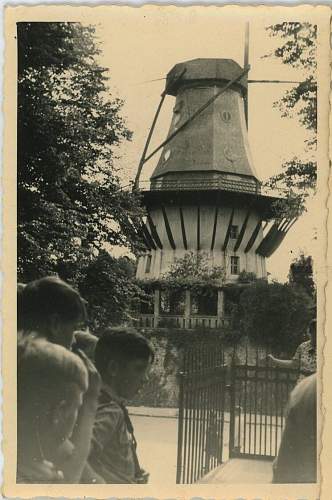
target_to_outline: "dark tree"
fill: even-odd
[[[263,280],[259,280],[243,291],[240,297],[240,313],[241,318],[242,332],[256,341],[267,344],[276,351],[283,352],[292,351],[301,342],[311,315],[310,307],[312,306],[312,301],[308,294],[301,288],[275,282],[269,283]]]
[[[134,280],[136,266],[133,260],[126,257],[114,258],[105,251],[100,251],[98,256],[85,268],[82,278],[78,286],[82,295],[88,302],[88,306],[91,330],[95,333],[99,334],[105,327],[131,321],[130,311],[143,293]]]
[[[279,102],[274,105],[279,108],[283,117],[297,117],[300,123],[308,132],[307,139],[305,145],[306,159],[294,157],[283,163],[283,171],[270,179],[266,185],[275,189],[280,189],[283,193],[287,194],[285,206],[280,208],[285,210],[289,205],[291,210],[291,216],[301,213],[304,207],[306,197],[314,191],[316,185],[317,171],[315,151],[317,138],[317,95],[316,66],[317,26],[308,23],[292,22],[284,22],[267,28],[270,36],[280,39],[280,44],[276,50],[269,55],[277,58],[283,63],[299,70],[299,74],[302,81],[286,92]]]
[[[85,27],[78,23],[17,23],[18,51],[18,155],[17,172],[18,194],[18,270],[19,280],[25,282],[50,273],[57,273],[65,279],[78,282],[81,278],[81,270],[89,264],[106,244],[133,246],[137,238],[135,229],[140,211],[137,197],[120,189],[120,181],[116,166],[116,147],[123,141],[130,140],[131,134],[121,116],[122,101],[112,96],[106,76],[106,70],[96,62],[99,52],[93,27]]]
[[[289,283],[295,286],[301,287],[303,289],[313,298],[315,294],[315,285],[313,277],[313,261],[311,256],[306,256],[302,253],[301,255],[292,262],[290,266],[289,277]]]

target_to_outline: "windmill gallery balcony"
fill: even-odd
[[[210,329],[215,329],[227,325],[228,321],[228,317],[225,313],[224,308],[224,292],[221,290],[216,290],[210,291],[208,296],[188,290],[176,291],[178,290],[154,290],[150,301],[142,302],[140,310],[136,315],[135,324],[140,327],[147,328],[165,328],[194,329],[200,327]]]

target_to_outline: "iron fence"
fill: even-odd
[[[196,482],[223,462],[223,449],[228,440],[228,458],[241,458],[272,459],[277,455],[285,422],[287,402],[300,374],[300,369],[280,368],[271,366],[267,352],[261,349],[249,355],[247,347],[242,354],[234,348],[230,358],[228,349],[228,368],[225,362],[225,350],[220,342],[211,342],[205,345],[193,346],[184,353],[183,368],[180,373],[179,388],[177,483],[187,484]],[[227,427],[223,426],[227,414]],[[227,437],[223,435],[226,427]]]
[[[231,459],[236,457],[273,459],[277,454],[285,421],[285,410],[290,393],[294,386],[299,375],[299,370],[289,368],[285,369],[272,367],[266,362],[265,366],[253,365],[232,365],[231,372],[230,399],[230,420],[229,455]]]
[[[180,374],[178,444],[177,475],[176,482],[184,484],[196,482],[207,473],[222,463],[224,423],[226,368],[224,362],[224,353],[221,346],[214,343],[199,346],[186,351],[184,355],[183,370]]]

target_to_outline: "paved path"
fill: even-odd
[[[272,479],[272,462],[263,460],[245,459],[239,458],[241,459],[232,459],[222,465],[205,476],[206,477],[198,482],[201,483],[219,483],[244,484],[248,483],[263,484],[271,483]]]

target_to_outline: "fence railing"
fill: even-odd
[[[273,459],[277,455],[285,420],[285,410],[289,395],[294,386],[299,375],[299,370],[277,368],[269,366],[252,366],[247,365],[233,365],[231,369],[230,418],[230,458],[238,457],[267,458]]]
[[[224,347],[220,342],[210,341],[203,345],[194,346],[184,352],[183,367],[179,377],[179,401],[177,483],[187,484],[196,482],[223,462],[223,451],[229,452],[227,458],[251,458],[272,459],[277,455],[285,422],[285,413],[289,396],[299,377],[300,369],[271,367],[267,349],[261,349],[251,352],[246,348],[244,352],[233,348],[231,357],[227,348],[228,367],[225,362]],[[229,425],[225,426],[228,436],[228,447],[225,449],[224,430],[225,413],[229,419]]]
[[[176,482],[184,484],[193,483],[197,481],[210,471],[222,463],[223,448],[224,416],[226,369],[224,362],[224,355],[222,349],[216,349],[215,343],[211,345],[206,345],[187,351],[184,356],[183,370],[180,375],[178,442],[177,473]]]
[[[165,327],[173,327],[181,329],[193,329],[199,327],[215,329],[216,328],[227,325],[228,320],[226,317],[221,319],[216,316],[205,316],[193,315],[189,317],[186,317],[182,315],[176,315],[162,314],[157,317],[152,314],[140,314],[135,323],[140,327],[150,328]]]

